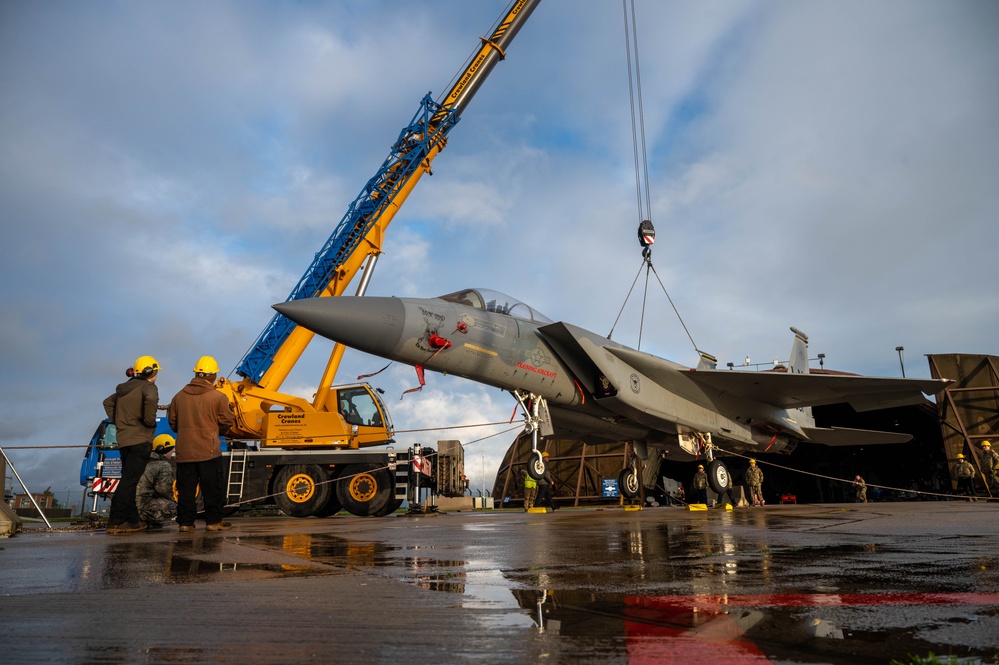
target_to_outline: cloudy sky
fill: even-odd
[[[43,446],[85,445],[103,415],[101,404],[137,356],[152,353],[164,367],[158,383],[163,404],[189,380],[195,359],[211,353],[228,373],[271,318],[270,304],[284,300],[429,90],[438,97],[506,7],[504,0],[370,0],[350,2],[219,2],[8,2],[0,4],[0,306],[0,443],[33,492],[50,487],[77,502],[80,450],[47,449]],[[999,244],[999,2],[983,1],[636,1],[652,219],[658,229],[653,263],[698,347],[726,362],[785,360],[795,326],[810,334],[810,355],[826,354],[826,368],[898,377],[900,344],[908,376],[929,376],[925,353],[998,353],[999,305],[995,251]],[[543,0],[452,133],[448,145],[394,221],[368,295],[435,296],[472,285],[495,288],[527,301],[550,317],[609,333],[641,264],[622,3],[610,0]],[[411,367],[394,367],[371,381],[383,389],[399,431],[509,420],[515,402],[503,392],[432,374],[423,393],[398,397],[417,382]],[[400,445],[455,437],[465,442],[472,487],[493,474],[514,434],[493,428],[399,434]],[[697,355],[658,283],[652,281],[641,348],[690,365]],[[330,348],[317,340],[283,388],[310,397]],[[641,322],[641,279],[614,332],[615,340],[636,346]],[[348,353],[338,378],[346,382],[384,365],[379,359]]]

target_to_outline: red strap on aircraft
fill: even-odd
[[[416,392],[421,391],[425,384],[424,373],[424,369],[422,365],[416,365],[415,368],[418,379],[420,384],[419,387],[409,389],[405,391],[400,398],[401,400],[404,395],[412,392]]]

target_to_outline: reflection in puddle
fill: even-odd
[[[464,615],[487,629],[523,630],[539,639],[558,638],[559,651],[638,663],[827,663],[886,662],[889,658],[936,651],[949,640],[943,632],[954,626],[955,606],[968,606],[965,626],[995,626],[999,610],[984,610],[999,603],[997,594],[931,594],[848,593],[866,587],[865,570],[885,556],[881,548],[862,543],[816,547],[771,542],[767,533],[753,533],[750,539],[721,528],[712,530],[658,525],[652,528],[573,533],[573,548],[587,548],[585,561],[559,567],[504,569],[499,561],[437,558],[433,547],[403,547],[350,541],[327,534],[267,537],[253,542],[313,564],[354,569],[393,578],[429,591],[453,594]],[[745,593],[745,589],[790,589],[808,588],[818,593]],[[191,575],[223,574],[218,568],[202,568],[203,561]],[[844,578],[841,565],[845,559],[853,563],[853,575]],[[536,556],[530,551],[527,560],[547,560],[551,553]],[[774,570],[797,571],[793,576],[776,577]],[[558,547],[547,540],[534,547]],[[276,572],[263,567],[259,574]]]

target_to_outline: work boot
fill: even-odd
[[[218,531],[229,530],[232,526],[230,522],[225,521],[221,521],[213,524],[208,524],[206,527],[206,531]]]
[[[145,522],[140,521],[136,523],[129,522],[107,527],[107,533],[113,535],[119,535],[138,532],[149,528]]]
[[[194,532],[195,530],[195,526],[193,525],[181,525],[180,524],[179,531],[183,533],[190,532]]]

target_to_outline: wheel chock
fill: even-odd
[[[549,510],[545,507],[531,507],[527,512],[531,514],[546,514]]]
[[[625,505],[624,508],[625,511],[639,511],[643,510],[643,506],[639,505]]]
[[[708,509],[706,504],[700,503],[698,504],[688,504],[688,511],[707,511]]]

